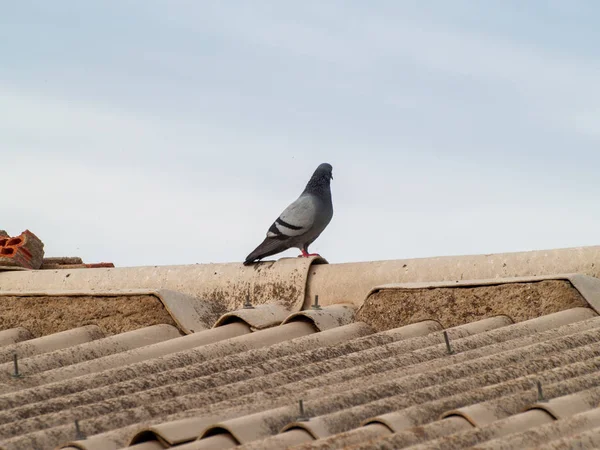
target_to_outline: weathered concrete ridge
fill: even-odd
[[[324,305],[345,302],[360,306],[372,288],[379,285],[390,283],[403,283],[472,280],[538,276],[571,273],[578,273],[600,278],[600,246],[497,254],[458,256],[336,264],[316,265],[312,267],[306,295],[305,307],[310,304],[315,294],[319,294],[319,302]]]
[[[23,292],[39,291],[84,290],[106,291],[124,289],[167,289],[221,305],[224,311],[240,310],[247,300],[254,305],[277,302],[291,312],[306,309],[313,303],[315,295],[319,295],[319,303],[324,306],[342,303],[348,303],[359,307],[374,287],[389,283],[429,282],[491,279],[577,273],[600,278],[600,269],[596,263],[600,258],[600,246],[578,248],[486,255],[476,255],[334,264],[326,264],[318,258],[283,258],[275,262],[270,261],[246,267],[239,263],[186,265],[182,266],[161,266],[8,272],[0,273],[0,291]]]
[[[108,268],[61,270],[48,270],[21,272],[0,272],[0,292],[41,292],[82,291],[87,293],[94,291],[106,293],[123,290],[158,290],[165,289],[194,297],[200,301],[209,302],[219,305],[220,313],[241,309],[247,300],[256,305],[277,302],[290,312],[299,311],[303,306],[309,270],[312,264],[322,261],[318,258],[284,258],[279,260],[246,267],[239,263],[190,265],[178,266],[156,266],[121,268]]]

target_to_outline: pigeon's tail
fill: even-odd
[[[257,260],[279,253],[290,248],[285,241],[280,240],[267,237],[256,249],[247,256],[243,264],[248,265],[252,263]]]

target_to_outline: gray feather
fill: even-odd
[[[245,265],[294,247],[308,251],[308,246],[316,240],[329,223],[333,215],[333,210],[330,186],[330,182],[332,178],[332,166],[325,162],[318,167],[307,184],[306,188],[298,198],[284,210],[271,226],[264,241],[251,253],[247,257],[244,262]]]

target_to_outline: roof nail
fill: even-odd
[[[17,378],[21,378],[22,376],[22,374],[20,374],[18,364],[18,357],[16,351],[13,355],[14,372],[12,375],[12,377]]]
[[[449,354],[453,354],[454,352],[452,348],[451,347],[448,334],[446,330],[445,331],[444,329],[443,334],[445,341],[448,355]]]
[[[314,304],[310,307],[315,310],[319,310],[322,309],[318,302],[318,295],[315,295],[315,297]]]
[[[81,431],[78,420],[75,420],[75,431],[76,431],[75,435],[75,439],[78,440],[85,440],[86,438],[85,434]]]
[[[299,422],[302,422],[309,421],[309,418],[306,416],[304,408],[304,404],[302,399],[300,399],[299,402],[299,415],[297,419],[295,419]]]
[[[249,293],[247,293],[245,301],[243,305],[243,309],[254,309],[254,308],[250,301],[250,297]]]
[[[539,380],[536,382],[537,386],[538,398],[538,402],[544,402],[548,401],[544,398],[542,387],[542,386],[541,382]]]

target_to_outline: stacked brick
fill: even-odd
[[[44,251],[44,244],[37,236],[28,230],[26,230],[18,236],[14,237],[10,237],[6,232],[0,230],[0,266],[19,267],[30,269],[40,269],[43,263]]]
[[[114,268],[114,264],[105,262],[95,263],[84,263],[82,259],[78,257],[50,257],[43,259],[43,263],[41,269],[46,270],[66,269],[87,268]]]
[[[36,270],[40,269],[45,270],[89,268],[115,268],[114,264],[109,262],[91,263],[84,263],[82,259],[78,257],[54,257],[44,258],[44,244],[37,236],[28,230],[15,237],[11,237],[6,231],[0,229],[0,267],[17,267]]]

